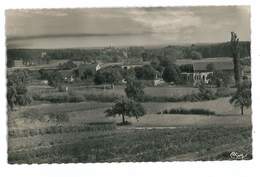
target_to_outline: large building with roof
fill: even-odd
[[[182,75],[183,76],[189,81],[193,82],[193,85],[196,85],[201,82],[207,84],[210,82],[210,78],[209,76],[213,74],[213,70],[216,71],[222,71],[230,76],[230,75],[234,75],[233,74],[234,67],[232,58],[209,58],[211,59],[194,60],[186,61],[185,64],[191,64],[192,66],[192,71],[190,72],[183,72]]]

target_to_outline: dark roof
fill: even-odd
[[[198,60],[188,59],[178,59],[176,60],[176,64],[179,65],[191,64],[199,62],[221,62],[232,61],[232,58],[228,57],[218,57],[214,58],[203,58]]]
[[[214,69],[219,70],[233,70],[234,67],[233,62],[232,60],[222,61],[218,61],[214,60],[212,61],[195,62],[194,61],[193,66],[194,71],[206,71],[209,64],[213,64],[214,65]]]

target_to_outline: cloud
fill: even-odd
[[[250,40],[250,10],[249,6],[209,6],[207,7],[168,7],[146,8],[92,8],[70,9],[36,9],[6,10],[6,34],[8,39],[13,38],[39,37],[76,36],[91,36],[96,38],[107,36],[120,36],[120,44],[123,40],[124,35],[126,45],[130,38],[138,43],[141,39],[148,43],[154,43],[158,42],[163,43],[180,42],[214,42],[225,41],[229,39],[230,31],[236,31],[242,40]]]
[[[175,33],[181,31],[183,27],[184,28],[190,27],[199,26],[201,25],[201,21],[200,17],[194,15],[194,13],[190,11],[183,10],[165,9],[161,9],[152,11],[143,9],[142,10],[138,9],[137,10],[133,10],[129,12],[130,15],[134,17],[133,20],[151,29],[151,32],[156,33]]]

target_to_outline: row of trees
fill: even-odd
[[[205,58],[220,57],[232,57],[232,53],[230,50],[230,43],[229,42],[225,43],[213,44],[208,44],[185,46],[173,46],[173,45],[161,48],[149,48],[139,47],[117,48],[113,47],[98,49],[7,49],[7,59],[8,67],[12,67],[13,61],[9,61],[12,60],[19,59],[30,62],[30,61],[35,60],[42,59],[42,53],[47,53],[46,58],[47,63],[51,59],[65,59],[82,60],[91,61],[91,59],[96,59],[105,62],[116,62],[124,60],[127,58],[131,59],[138,58],[143,59],[143,61],[152,61],[153,59],[157,59],[164,58],[173,60],[178,59],[186,58],[199,59],[203,57]],[[240,46],[239,55],[242,57],[250,56],[250,42],[239,42]]]

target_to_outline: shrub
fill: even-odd
[[[59,66],[59,69],[66,70],[72,69],[76,67],[77,67],[77,65],[73,63],[74,62],[70,60],[62,64],[59,64],[58,68]]]
[[[200,52],[193,50],[195,51],[192,51],[190,55],[192,56],[190,57],[194,60],[197,60],[202,58],[202,54]]]
[[[85,97],[83,95],[74,93],[75,92],[69,92],[69,97],[68,95],[69,98],[69,102],[81,102],[85,101]]]
[[[162,111],[163,114],[191,114],[206,115],[215,115],[215,112],[209,110],[203,109],[190,109],[176,108],[178,109],[172,108],[174,109],[166,110]],[[161,112],[160,112],[157,114],[161,114]]]
[[[200,82],[199,88],[199,92],[198,96],[203,100],[211,100],[216,99],[216,97],[214,93],[211,89],[207,88],[206,88],[205,84],[201,83]]]
[[[61,95],[49,95],[45,97],[41,97],[41,100],[49,101],[53,103],[62,103],[69,102],[69,98],[68,94],[63,94]]]
[[[23,112],[23,117],[26,118],[33,120],[36,120],[43,121],[44,117],[38,110],[34,109],[30,109],[27,111]]]
[[[62,85],[58,85],[58,91],[61,92],[65,92],[66,90],[66,86]]]
[[[163,72],[162,77],[165,82],[170,82],[179,83],[180,81],[180,72],[181,72],[178,66],[176,65],[170,65],[166,66]]]
[[[56,113],[50,113],[49,116],[50,120],[58,123],[67,122],[69,122],[69,117],[66,113],[60,112]]]
[[[127,82],[125,90],[125,92],[128,98],[129,98],[133,99],[137,101],[141,101],[143,99],[144,93],[144,87],[142,83],[138,81],[132,80],[129,79]]]
[[[85,100],[99,101],[102,102],[115,102],[118,98],[118,96],[117,95],[113,95],[97,94],[84,94]]]
[[[141,67],[138,67],[134,68],[136,74],[136,78],[138,79],[147,80],[152,80],[156,78],[156,70],[150,65],[145,65]]]
[[[60,126],[53,126],[37,129],[13,129],[8,131],[8,136],[11,137],[15,138],[18,137],[24,137],[49,134],[67,133],[74,132],[101,131],[107,131],[115,129],[116,127],[114,122],[105,122],[101,123],[97,122],[92,122],[94,123],[85,123],[80,125],[66,126],[58,125]],[[58,114],[60,115],[54,114],[49,116],[53,116],[53,119],[56,119],[56,121],[59,122],[65,121],[69,121],[70,120],[66,120],[67,115]],[[58,117],[58,120],[56,118]],[[65,116],[65,120],[64,119]]]
[[[234,94],[234,90],[232,89],[231,89],[224,87],[219,87],[216,92],[216,94],[215,92],[216,97],[228,97],[233,95]]]
[[[30,104],[32,102],[32,98],[28,95],[27,94],[25,95],[21,94],[23,95],[17,95],[16,100],[16,104],[17,104],[22,106]]]

